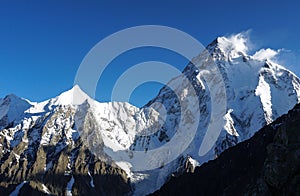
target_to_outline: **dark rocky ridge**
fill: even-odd
[[[269,125],[264,127],[251,138],[227,150],[216,159],[196,168],[194,173],[187,173],[177,178],[173,178],[168,182],[158,191],[152,195],[300,195],[300,103],[290,111]]]

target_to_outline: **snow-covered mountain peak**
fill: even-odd
[[[12,103],[16,103],[20,101],[23,102],[24,100],[25,99],[21,98],[14,94],[10,94],[8,95],[3,99],[1,100],[4,102]]]
[[[29,107],[31,105],[30,102],[24,99],[19,97],[14,94],[9,94],[11,95],[8,95],[3,99],[0,100],[0,107],[3,111],[3,107],[11,107],[22,108],[24,106]]]
[[[88,100],[88,101],[92,99],[83,91],[81,89],[78,85],[75,85],[73,88],[65,92],[64,92],[57,97],[55,99],[55,104],[58,105],[79,105]]]
[[[236,58],[242,56],[247,56],[248,46],[248,39],[245,37],[248,36],[244,33],[241,33],[227,37],[219,37],[216,39],[208,46],[208,50],[212,53],[218,53],[224,59],[228,60],[226,59]]]
[[[25,110],[26,110],[32,106],[31,103],[26,100],[19,97],[13,94],[9,94],[11,95],[8,95],[3,99],[0,100],[0,128],[6,126],[12,122],[20,118],[20,116],[22,116]]]

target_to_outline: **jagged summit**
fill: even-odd
[[[241,37],[238,35],[230,38],[222,37],[217,38],[218,43],[218,47],[222,50],[222,52],[232,58],[237,57],[241,55],[243,55],[245,56],[248,49],[246,45],[246,41]]]
[[[238,34],[227,37],[224,36],[216,38],[212,43],[207,46],[208,51],[212,54],[214,55],[218,55],[219,59],[226,59],[231,58],[229,59],[236,58],[242,56],[249,56],[247,55],[248,49],[248,39],[246,38],[246,34],[242,32]]]
[[[248,33],[249,32],[242,32],[237,34],[226,37],[225,36],[221,36],[217,38],[210,44],[206,47],[206,48],[215,60],[232,61],[241,57],[242,57],[243,61],[248,61],[250,60],[264,62],[268,61],[274,64],[274,57],[275,57],[284,49],[273,50],[275,49],[267,48],[262,48],[258,50],[254,51],[252,50],[254,49],[253,45],[250,40]]]

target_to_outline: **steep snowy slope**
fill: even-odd
[[[300,195],[300,189],[299,185],[300,181],[300,158],[299,154],[300,146],[300,104],[298,104],[286,114],[280,117],[270,124],[265,126],[261,129],[252,137],[223,152],[218,158],[196,168],[193,174],[186,173],[176,178],[173,178],[168,182],[158,191],[154,195],[194,195],[198,196],[215,195]]]
[[[226,149],[253,136],[255,132],[292,108],[300,99],[300,79],[285,68],[259,55],[247,56],[247,46],[240,34],[229,38],[223,37],[218,38],[212,43],[184,69],[183,74],[171,80],[167,86],[163,87],[157,96],[141,109],[126,103],[115,102],[109,103],[100,103],[92,99],[77,86],[55,98],[39,103],[32,103],[14,96],[9,96],[0,100],[0,191],[13,192],[18,185],[23,183],[24,188],[19,191],[30,189],[46,193],[57,194],[61,192],[68,193],[113,194],[132,194],[141,195],[153,192],[158,189],[173,175],[179,174],[186,169],[192,171],[194,166],[215,158]],[[216,141],[213,141],[211,150],[203,155],[199,156],[199,151],[209,126],[214,122],[220,123],[223,127]],[[213,65],[217,66],[221,78],[214,77]],[[224,111],[220,109],[220,103],[226,103]],[[164,149],[155,154],[155,149]],[[221,83],[226,87],[223,93]],[[112,184],[119,184],[111,190]],[[178,137],[178,129],[183,130]],[[197,122],[197,127],[192,126]],[[142,168],[143,164],[147,169]]]
[[[253,136],[255,132],[265,125],[270,123],[281,115],[285,113],[300,101],[300,81],[298,77],[290,71],[268,59],[258,58],[246,54],[247,50],[247,46],[240,34],[230,38],[222,37],[217,39],[206,48],[212,57],[214,62],[218,67],[222,75],[226,90],[226,112],[224,116],[224,127],[219,136],[211,151],[204,156],[199,156],[199,149],[210,121],[216,119],[211,119],[211,102],[209,89],[205,85],[205,81],[201,75],[201,71],[212,65],[206,63],[211,59],[204,52],[193,60],[195,65],[191,64],[187,66],[183,73],[192,81],[199,98],[200,118],[198,130],[192,142],[182,155],[186,158],[190,156],[201,164],[216,157],[226,149]],[[155,148],[159,142],[163,143],[168,141],[174,134],[174,129],[167,127],[162,127],[160,134],[144,137],[137,137],[132,149]],[[157,189],[162,182],[167,180],[171,172],[176,172],[179,167],[179,159],[151,174],[155,179],[148,178],[141,182],[141,190],[140,194],[149,183],[155,184]],[[173,114],[181,110],[176,96],[168,87],[162,89],[157,97],[149,103],[160,102],[165,106],[168,114]],[[169,115],[169,126],[176,127],[176,122],[178,122],[178,116],[173,117]],[[183,88],[179,83],[178,88]],[[184,89],[178,90],[183,91]]]

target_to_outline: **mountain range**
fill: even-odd
[[[195,167],[212,160],[220,160],[222,152],[252,137],[258,137],[255,133],[264,126],[268,125],[294,107],[300,100],[300,80],[295,74],[263,55],[266,50],[262,49],[253,55],[247,55],[248,47],[242,34],[238,34],[234,36],[217,38],[186,66],[181,75],[173,79],[164,87],[160,90],[158,95],[142,108],[138,108],[128,103],[122,102],[113,102],[101,103],[91,98],[76,85],[71,89],[54,98],[38,103],[29,101],[14,95],[9,95],[0,100],[0,192],[4,195],[28,194],[75,195],[146,195],[154,192],[175,176],[179,176],[186,172],[194,171]],[[185,123],[186,132],[181,133],[175,140],[176,144],[162,153],[156,154],[149,159],[148,155],[157,149],[173,142],[183,116],[189,116],[192,121],[198,121],[194,136],[189,134],[192,130],[189,122]],[[206,141],[206,133],[214,122],[221,124],[221,129],[215,140],[210,140],[211,146],[207,152],[201,154],[199,150],[202,143]],[[183,107],[184,100],[194,100],[195,96],[197,100],[195,107]],[[221,79],[213,76],[215,66]],[[179,151],[179,155],[174,158],[168,159]],[[219,104],[225,102],[223,112]],[[224,92],[220,92],[221,87],[221,83],[224,87]],[[202,169],[196,169],[196,175]],[[137,157],[136,150],[142,158]]]

